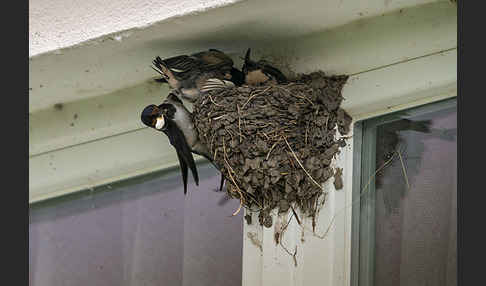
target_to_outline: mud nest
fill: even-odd
[[[259,211],[260,224],[270,227],[273,223],[269,212],[276,207],[280,212],[287,212],[293,205],[300,208],[302,213],[315,218],[318,198],[325,193],[322,184],[334,175],[335,171],[331,164],[333,158],[346,143],[345,138],[337,139],[336,128],[342,136],[349,132],[351,117],[340,106],[343,99],[341,91],[348,77],[343,75],[327,77],[322,71],[301,76],[287,84],[254,87],[242,86],[208,93],[198,99],[194,106],[193,119],[200,139],[209,149],[214,162],[223,174],[226,180],[228,194],[232,197],[240,199],[241,205],[253,211]]]

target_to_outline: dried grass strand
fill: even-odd
[[[323,187],[317,182],[314,179],[308,172],[301,163],[285,137],[284,135],[283,137],[286,143],[293,155],[297,162],[307,175],[313,183],[317,185],[321,190],[325,191]]]

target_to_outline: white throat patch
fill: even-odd
[[[164,127],[165,123],[164,117],[160,117],[156,119],[156,122],[155,127],[157,130],[161,130]]]

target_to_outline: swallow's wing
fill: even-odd
[[[236,68],[232,67],[230,71],[231,79],[230,79],[236,86],[240,86],[244,84],[245,82],[245,77],[244,73]]]
[[[288,82],[287,78],[281,71],[274,67],[264,62],[261,63],[262,68],[262,72],[271,78],[274,78],[279,84]]]
[[[230,71],[234,63],[232,59],[224,53],[218,50],[214,49],[210,49],[210,50],[194,54],[193,57],[197,58],[201,60],[201,67],[200,65],[201,70],[206,71],[219,69],[223,71]]]
[[[178,56],[169,58],[163,60],[158,56],[153,62],[153,64],[160,72],[164,71],[162,67],[169,69],[174,75],[178,75],[183,74],[201,65],[201,62],[193,57],[185,55]]]
[[[184,193],[188,192],[187,191],[187,165],[190,168],[193,175],[194,180],[197,186],[199,184],[199,180],[197,171],[194,159],[186,140],[182,132],[173,121],[169,119],[167,122],[167,127],[164,132],[169,138],[170,143],[174,146],[177,152],[178,157],[182,173],[184,185]]]
[[[187,194],[187,185],[188,169],[187,165],[183,157],[183,156],[176,147],[176,151],[179,162],[179,165],[181,170],[184,188],[184,194]]]
[[[204,83],[199,90],[201,91],[199,92],[206,92],[219,90],[236,87],[235,86],[233,82],[225,80],[221,80],[216,78],[212,78],[210,79],[209,79],[205,82]]]

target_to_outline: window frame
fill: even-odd
[[[457,106],[457,97],[451,98],[422,105],[372,118],[357,121],[354,125],[353,130],[354,137],[353,154],[353,175],[352,197],[354,202],[352,207],[351,238],[351,261],[350,286],[374,286],[375,259],[374,255],[375,251],[374,247],[375,243],[375,203],[376,199],[375,184],[375,179],[369,180],[369,178],[374,175],[376,168],[375,158],[376,156],[376,135],[378,126],[404,118],[422,115],[428,113]],[[370,181],[366,191],[366,199],[361,200],[362,189]]]

